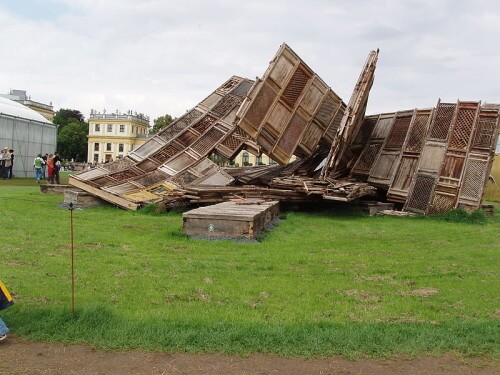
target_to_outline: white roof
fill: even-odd
[[[4,114],[16,117],[52,124],[50,121],[37,112],[23,105],[12,100],[6,98],[0,97],[0,114]]]

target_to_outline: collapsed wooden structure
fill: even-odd
[[[399,203],[404,210],[424,214],[441,212],[460,207],[470,210],[480,207],[483,190],[489,176],[499,124],[500,105],[482,105],[478,102],[437,103],[436,108],[404,110],[393,113],[364,116],[378,58],[378,51],[370,51],[348,105],[284,43],[262,77],[255,81],[233,76],[200,103],[124,158],[70,177],[70,184],[121,207],[134,210],[147,203],[158,203],[167,208],[196,203],[218,203],[234,198],[256,198],[268,200],[302,202],[328,200],[348,202],[365,196],[385,194],[387,201]],[[210,158],[214,153],[230,160],[243,149],[256,154],[264,152],[280,165],[236,168],[218,166]],[[289,162],[296,155],[297,160]]]

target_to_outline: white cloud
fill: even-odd
[[[233,74],[251,78],[262,75],[280,44],[286,42],[347,102],[368,53],[371,49],[381,49],[374,87],[370,96],[368,111],[372,113],[435,105],[439,97],[451,101],[461,99],[500,102],[500,76],[497,72],[500,61],[496,48],[500,34],[500,2],[483,0],[472,2],[447,0],[403,1],[388,0],[377,2],[364,0],[344,1],[266,0],[244,1],[215,0],[210,2],[198,0],[174,1],[152,0],[58,0],[46,1],[23,1],[24,11],[12,2],[0,4],[0,31],[2,35],[2,55],[9,57],[0,59],[0,91],[6,92],[10,89],[26,89],[35,101],[53,102],[55,109],[64,108],[79,109],[87,118],[91,109],[126,111],[132,109],[155,118],[166,113],[178,116],[197,103]]]

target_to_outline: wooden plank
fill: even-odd
[[[69,184],[79,188],[101,198],[109,202],[117,205],[123,208],[130,210],[137,210],[139,205],[122,198],[114,195],[103,190],[96,188],[74,178],[75,177],[69,176]]]

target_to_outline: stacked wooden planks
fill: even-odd
[[[279,210],[279,201],[267,201],[259,199],[247,200],[240,199],[235,201],[234,200],[191,210],[183,214],[183,229],[186,234],[193,236],[199,236],[217,238],[240,238],[255,239],[270,222],[277,217]]]

